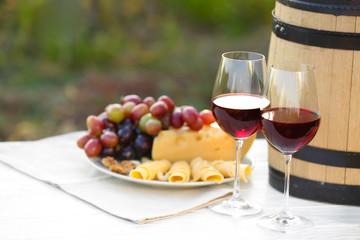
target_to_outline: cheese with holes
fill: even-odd
[[[218,127],[206,126],[205,126],[199,131],[193,131],[186,127],[185,126],[179,129],[162,130],[154,140],[152,150],[152,158],[155,160],[159,160],[166,159],[172,161],[184,160],[189,162],[193,159],[197,157],[210,161],[215,160],[236,160],[236,152],[235,141],[232,137],[228,135]],[[242,149],[242,157],[246,154],[250,148],[255,138],[255,134],[246,140],[245,139]]]

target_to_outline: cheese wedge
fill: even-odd
[[[216,160],[211,162],[211,165],[215,168],[226,178],[234,178],[235,176],[236,161],[230,161]],[[239,169],[239,175],[238,175],[242,181],[243,180],[246,184],[248,181],[245,175],[251,176],[251,167],[247,164],[240,164]]]
[[[222,159],[225,160],[236,160],[235,140],[219,128],[210,126],[205,126],[199,131],[193,131],[185,126],[183,128],[177,129],[170,128],[169,130],[162,130],[154,140],[152,150],[152,159],[157,160],[166,159],[170,161],[175,161],[184,160],[189,162],[196,157],[200,157],[209,161]],[[254,135],[244,141],[241,153],[242,158],[248,152],[256,136]]]
[[[167,172],[172,164],[167,160],[160,160],[158,161],[152,161],[142,164],[138,166],[133,170],[130,171],[129,176],[135,178],[145,180],[152,180],[156,178],[159,172],[163,174]]]
[[[199,157],[194,159],[193,159],[190,164],[191,168],[191,172],[192,180],[195,181],[214,181],[218,183],[220,183],[223,181],[224,177],[218,170],[213,167],[206,161]]]

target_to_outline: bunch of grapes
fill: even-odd
[[[88,130],[86,134],[78,139],[77,145],[84,150],[88,157],[102,157],[111,156],[118,160],[123,160],[140,159],[143,157],[147,157],[151,158],[152,143],[155,136],[163,129],[176,128],[180,128],[185,125],[195,131],[200,130],[204,125],[209,125],[215,121],[212,111],[204,110],[199,113],[193,106],[185,106],[177,107],[172,99],[164,94],[156,100],[151,96],[141,99],[138,95],[132,94],[124,97],[120,103],[116,103],[110,104],[106,107],[104,112],[97,116],[91,115],[87,117],[86,123]]]

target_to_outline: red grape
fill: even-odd
[[[79,148],[83,149],[86,143],[92,138],[94,137],[89,133],[88,133],[84,135],[77,140],[77,144]]]
[[[131,113],[132,109],[137,105],[133,102],[125,102],[127,103],[123,104],[124,118],[128,118],[131,117]]]
[[[168,107],[169,111],[171,111],[175,108],[175,104],[173,100],[168,96],[167,95],[163,95],[159,97],[158,100],[158,101],[162,101],[165,102]]]
[[[191,130],[198,131],[203,127],[203,123],[201,118],[199,116],[195,122],[190,124],[188,123],[187,123]]]
[[[102,146],[100,140],[95,138],[92,138],[85,144],[84,148],[85,152],[88,157],[94,157],[100,154],[102,150]]]
[[[187,106],[183,108],[182,113],[182,119],[188,124],[194,124],[197,120],[199,117],[198,111],[193,107],[191,106]]]
[[[116,103],[115,104],[111,104],[106,107],[106,111],[110,120],[111,121],[117,123],[123,120],[124,118],[124,111],[121,105]]]
[[[166,115],[169,109],[167,104],[165,102],[161,101],[156,101],[150,108],[150,112],[153,116],[157,117],[161,117]]]
[[[131,145],[127,145],[129,146],[126,146],[120,150],[119,155],[120,159],[123,160],[131,160],[135,158],[135,152]]]
[[[117,145],[119,140],[118,135],[113,132],[109,131],[105,131],[107,132],[102,133],[100,137],[101,144],[106,147],[113,147]]]
[[[157,101],[153,98],[153,97],[149,96],[147,97],[142,101],[150,107]]]
[[[145,103],[141,103],[137,105],[132,109],[131,114],[131,119],[136,122],[136,121],[140,120],[140,118],[144,115],[149,112],[149,107]]]
[[[206,109],[202,110],[199,114],[199,115],[202,120],[204,124],[209,125],[215,122],[216,121],[214,116],[213,114],[210,110]]]
[[[86,124],[89,131],[93,136],[97,136],[101,134],[102,130],[104,129],[104,125],[101,120],[97,117],[93,115],[91,115],[87,117]]]
[[[111,148],[105,147],[104,146],[101,153],[101,157],[105,157],[109,156],[116,157],[116,154],[117,152],[115,147],[109,147]]]
[[[100,114],[98,116],[99,119],[102,120],[106,117],[108,117],[107,112],[105,111]]]
[[[138,104],[142,103],[142,99],[137,95],[136,94],[132,94],[130,95],[125,95],[127,96],[123,97],[122,102],[122,104],[125,104],[127,102],[135,102],[133,103]]]
[[[175,108],[173,112],[171,113],[170,120],[170,125],[175,128],[179,128],[183,126],[184,122],[182,118],[182,112],[180,108]]]
[[[108,116],[107,116],[103,118],[102,121],[104,125],[104,129],[115,130],[116,128],[116,124],[111,121],[110,121]]]
[[[136,123],[135,125],[134,122],[129,118],[125,118],[127,119],[124,119],[121,123],[117,124],[117,130],[124,128],[127,128],[132,129],[136,127]]]
[[[161,124],[160,120],[156,119],[150,119],[146,122],[145,127],[146,133],[150,135],[156,135],[160,132],[162,128],[162,124]]]
[[[131,140],[133,136],[133,130],[131,128],[125,127],[123,128],[118,130],[117,134],[119,138],[119,143],[122,145],[128,144]]]
[[[151,137],[148,135],[143,134],[139,134],[134,141],[134,148],[137,153],[141,153],[147,155],[145,154],[151,153],[152,141]]]
[[[181,111],[186,107],[189,107],[189,105],[183,105],[179,107]]]
[[[170,114],[166,114],[166,115],[158,119],[160,120],[162,125],[162,129],[169,129],[170,125]]]

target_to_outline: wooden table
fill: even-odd
[[[267,147],[265,139],[257,139],[254,144],[249,154],[257,161],[250,183],[246,184],[242,183],[243,196],[248,199],[256,200],[262,204],[264,209],[260,215],[250,217],[234,218],[218,215],[205,208],[195,212],[172,218],[141,225],[115,217],[53,187],[24,174],[4,164],[0,164],[0,239],[111,239],[263,239],[360,239],[360,207],[339,205],[317,202],[290,197],[290,208],[293,213],[307,217],[313,221],[314,227],[306,231],[295,234],[277,233],[261,229],[256,226],[256,221],[264,214],[274,213],[280,210],[283,203],[283,194],[270,187],[268,183]]]

